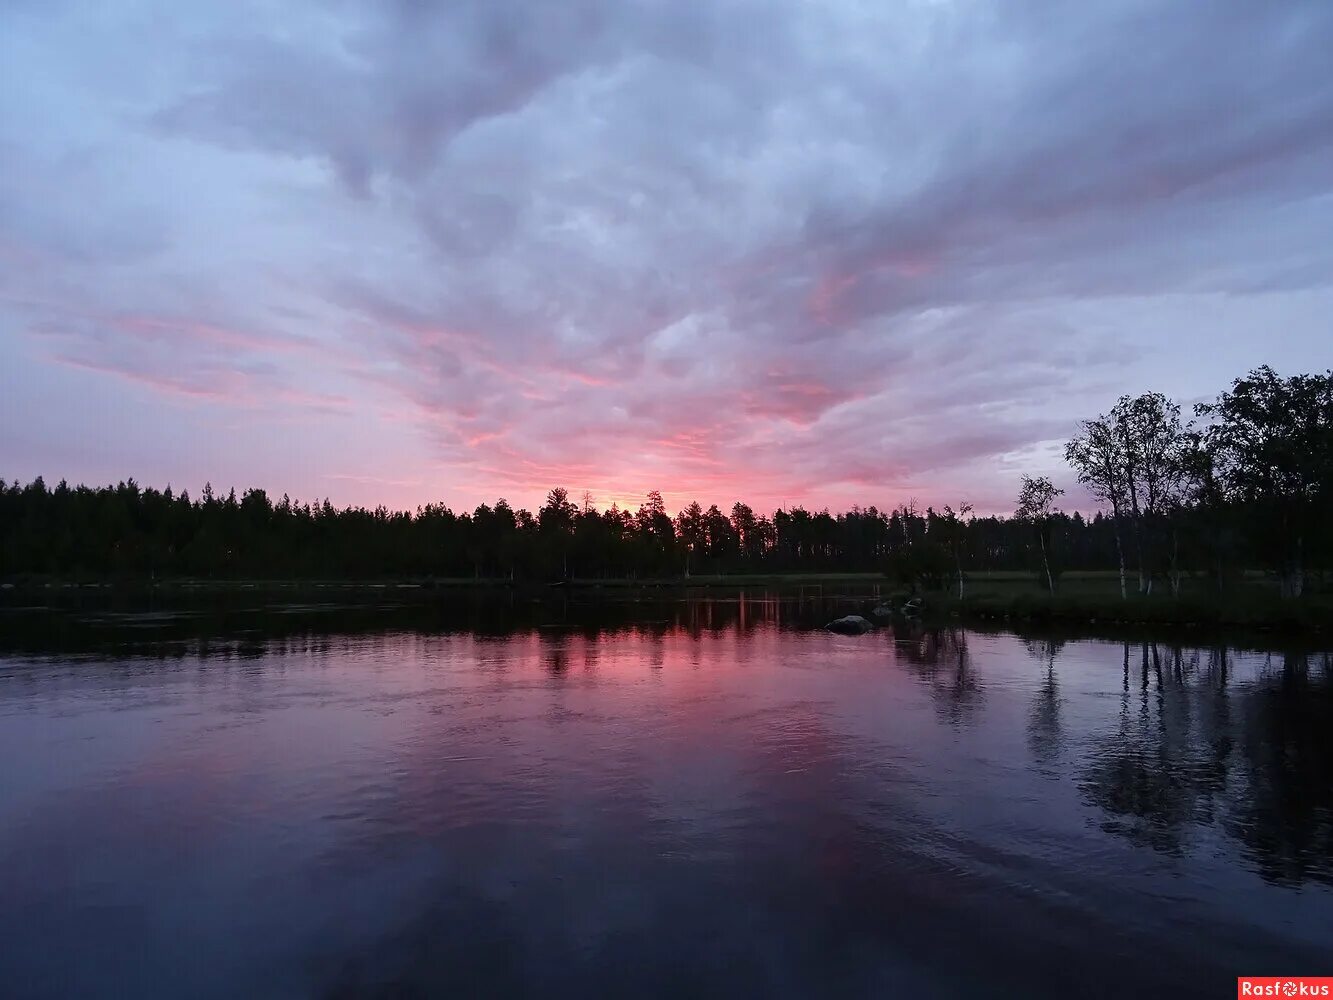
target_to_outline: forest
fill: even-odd
[[[435,502],[408,512],[277,499],[258,488],[220,495],[207,484],[198,495],[142,486],[132,479],[104,488],[0,481],[0,579],[453,579],[554,581],[675,579],[717,574],[879,572],[912,588],[964,590],[969,574],[1000,570],[1031,572],[1045,590],[1058,591],[1063,572],[1102,569],[1118,573],[1121,593],[1178,592],[1183,578],[1204,578],[1221,593],[1245,572],[1264,571],[1289,598],[1326,585],[1333,546],[1333,372],[1283,377],[1262,366],[1184,418],[1179,404],[1158,393],[1122,397],[1110,412],[1082,421],[1064,451],[1072,475],[1102,508],[1090,516],[1061,510],[1062,491],[1048,477],[1021,477],[1011,516],[976,516],[967,502],[923,509],[911,502],[884,511],[873,506],[835,513],[796,506],[764,515],[739,500],[727,510],[691,502],[672,517],[658,491],[649,492],[638,509],[600,508],[586,495],[575,501],[564,488],[553,488],[538,511],[511,508],[503,499],[461,513]]]

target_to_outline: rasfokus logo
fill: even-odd
[[[1238,977],[1237,998],[1256,997],[1296,998],[1305,997],[1333,997],[1333,977],[1291,977]]]

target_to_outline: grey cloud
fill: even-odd
[[[1332,8],[1322,3],[926,3],[621,2],[337,3],[256,10],[199,27],[183,17],[160,41],[185,54],[175,83],[137,123],[165,150],[204,148],[228,164],[281,163],[283,184],[255,197],[291,228],[282,267],[294,302],[320,321],[325,367],[408,401],[445,462],[520,481],[564,467],[591,475],[589,456],[624,476],[671,465],[709,484],[728,465],[758,484],[900,484],[943,472],[994,485],[997,462],[1064,434],[1087,396],[1142,362],[1136,352],[1071,319],[1071,301],[1183,291],[1252,293],[1329,284],[1333,252],[1319,234],[1333,223]],[[92,258],[124,239],[133,205],[102,188],[97,213],[112,231],[82,230]],[[223,288],[251,287],[235,279],[235,259],[218,261]],[[254,307],[244,319],[280,328],[273,309]],[[62,216],[39,206],[30,233]]]

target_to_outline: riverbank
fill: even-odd
[[[472,601],[494,593],[497,600],[541,600],[562,595],[582,600],[641,601],[702,594],[721,597],[769,595],[786,598],[841,598],[866,604],[866,610],[885,602],[902,605],[901,589],[879,573],[788,574],[771,573],[635,579],[576,579],[555,583],[475,577],[362,580],[171,579],[67,580],[32,578],[0,582],[0,599],[10,602],[49,597],[109,594],[126,600],[254,594],[289,599],[308,597],[369,606],[389,600],[430,602],[454,594]],[[921,613],[926,618],[996,624],[1217,626],[1279,631],[1322,632],[1333,630],[1333,594],[1310,594],[1298,600],[1285,600],[1257,574],[1246,578],[1225,595],[1217,595],[1201,580],[1187,581],[1180,598],[1165,594],[1120,598],[1116,574],[1100,571],[1066,573],[1055,596],[1038,589],[1029,574],[1002,572],[968,574],[965,599],[944,591],[926,592]]]
[[[1296,600],[1284,600],[1257,590],[1232,597],[1214,599],[1130,596],[1126,598],[1079,595],[1018,594],[1008,595],[989,594],[963,599],[940,594],[927,595],[927,614],[952,616],[971,621],[998,623],[1105,625],[1163,625],[1189,627],[1228,627],[1280,631],[1328,631],[1333,625],[1333,595],[1312,595]]]
[[[80,579],[33,577],[0,580],[0,591],[14,593],[91,590],[194,593],[250,591],[280,593],[315,591],[363,592],[457,590],[503,590],[529,593],[655,590],[778,588],[786,590],[856,585],[874,589],[891,589],[888,580],[880,573],[835,573],[793,574],[773,573],[634,578],[575,578],[565,581],[546,581],[488,577],[422,577],[371,579],[157,578]]]

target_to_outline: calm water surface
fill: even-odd
[[[723,601],[616,610],[541,608],[482,625],[433,611],[427,620],[278,609],[217,625],[171,615],[83,615],[84,642],[62,626],[0,646],[0,988],[7,997],[736,996],[1231,995],[1235,975],[1333,974],[1333,673],[1326,653],[898,628],[849,639],[809,628],[826,613],[770,601]]]

